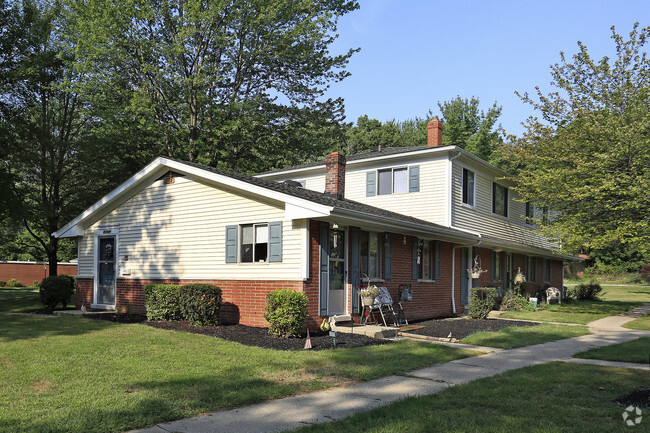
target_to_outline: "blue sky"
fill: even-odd
[[[610,28],[614,24],[618,34],[628,35],[637,20],[642,27],[650,25],[650,3],[646,0],[589,1],[567,0],[508,1],[360,0],[361,9],[340,18],[338,32],[340,36],[332,48],[335,53],[360,46],[361,51],[353,56],[347,69],[353,76],[331,86],[328,97],[342,96],[345,100],[347,121],[355,121],[363,114],[384,121],[392,119],[402,120],[425,116],[430,109],[439,114],[437,102],[450,100],[458,95],[464,98],[478,97],[485,111],[496,101],[504,109],[499,121],[507,133],[519,135],[524,130],[520,123],[535,112],[515,95],[514,91],[535,93],[535,85],[548,90],[551,79],[549,65],[559,62],[561,50],[569,57],[577,52],[577,40],[586,44],[592,56],[598,59],[615,54]]]

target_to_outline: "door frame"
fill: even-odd
[[[94,273],[93,296],[93,303],[91,304],[91,308],[112,310],[115,309],[115,305],[117,294],[117,278],[119,274],[119,228],[99,228],[94,231],[93,254],[94,261],[93,265]],[[98,301],[99,277],[99,239],[104,237],[113,237],[115,240],[114,246],[115,264],[114,275],[115,287],[115,299],[113,300],[113,304],[99,304]]]
[[[328,279],[327,283],[328,287],[327,306],[327,315],[329,316],[334,315],[349,314],[350,309],[349,300],[349,287],[348,278],[349,274],[348,270],[349,262],[349,232],[348,227],[339,227],[337,230],[330,227],[328,234],[328,243],[329,241],[329,235],[335,230],[343,232],[345,245],[344,246],[343,269],[343,279],[342,283],[343,287],[343,312],[334,313],[330,311],[330,305],[331,297],[329,292],[330,282],[329,278],[330,264],[330,259],[329,255],[331,254],[330,248],[328,246]]]

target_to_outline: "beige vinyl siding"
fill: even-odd
[[[89,231],[86,231],[86,235],[79,239],[78,248],[78,277],[89,277],[94,275],[93,268],[94,264],[93,251],[93,237],[88,235]]]
[[[129,268],[131,273],[126,278],[235,279],[299,280],[301,276],[301,259],[302,233],[300,223],[284,219],[284,204],[275,204],[263,199],[257,200],[186,179],[179,180],[176,184],[167,185],[157,182],[140,192],[86,230],[81,244],[80,271],[87,275],[93,274],[92,248],[95,230],[106,227],[119,229],[119,268]],[[283,221],[283,263],[261,263],[225,264],[225,226],[253,223],[266,223],[273,221]]]
[[[484,236],[501,239],[506,241],[519,243],[524,245],[549,249],[556,246],[537,233],[535,229],[525,223],[525,203],[516,201],[517,197],[510,185],[504,182],[496,182],[508,187],[508,217],[492,214],[492,184],[494,180],[494,176],[484,172],[470,165],[464,165],[454,161],[452,173],[452,225],[455,227],[478,232]],[[462,204],[462,170],[463,166],[475,172],[475,184],[476,192],[474,209]]]
[[[433,161],[419,162],[415,161],[407,163],[386,163],[369,167],[348,167],[346,171],[345,190],[346,198],[369,205],[400,213],[436,223],[446,225],[447,221],[446,191],[447,185],[447,160],[442,158]],[[412,166],[419,166],[419,192],[412,192],[384,195],[366,196],[366,172],[375,171],[387,168],[411,167]]]

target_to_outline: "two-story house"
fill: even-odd
[[[540,285],[562,286],[562,261],[570,258],[554,253],[554,245],[539,235],[526,218],[531,209],[517,200],[502,171],[456,146],[440,146],[442,129],[436,119],[429,123],[428,146],[412,148],[390,148],[346,157],[334,152],[323,161],[250,177],[161,156],[54,234],[59,237],[79,237],[79,267],[77,304],[109,309],[129,305],[133,311],[144,311],[143,285],[152,282],[184,283],[198,281],[214,283],[222,288],[224,301],[222,320],[264,327],[263,311],[266,293],[280,287],[304,292],[309,298],[309,325],[315,327],[324,317],[334,315],[355,317],[361,310],[357,289],[369,283],[386,286],[396,300],[399,284],[410,284],[413,296],[404,306],[410,320],[461,314],[467,304],[470,285],[510,287],[514,272],[520,268],[529,280]],[[476,282],[467,272],[476,261],[485,271]]]

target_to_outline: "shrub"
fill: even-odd
[[[194,326],[209,326],[218,324],[218,316],[222,301],[222,293],[220,288],[212,284],[196,283],[192,283],[182,286],[180,294],[180,308],[182,317]]]
[[[481,287],[477,288],[472,288],[471,291],[469,310],[468,314],[471,318],[478,319],[485,319],[494,306],[496,301],[496,288],[490,287]]]
[[[57,304],[62,303],[63,308],[67,307],[70,299],[75,292],[76,284],[74,277],[72,277],[65,275],[59,276],[51,276],[43,279],[39,286],[39,291],[41,302],[47,306],[48,310],[53,311]]]
[[[307,307],[308,301],[307,297],[304,293],[295,291],[290,289],[278,289],[268,293],[266,297],[266,303],[264,315],[269,324],[269,333],[282,337],[300,337],[305,327],[305,321],[307,314]]]
[[[585,300],[597,300],[598,294],[602,291],[602,287],[598,284],[592,283],[588,283],[586,284],[579,284],[575,286],[568,289],[567,292],[566,298],[570,300],[582,301]]]
[[[524,296],[510,292],[507,292],[504,296],[501,303],[500,310],[507,311],[533,311],[536,309],[534,307]]]
[[[3,280],[0,280],[0,287],[5,287],[7,286],[7,282]]]
[[[32,288],[33,287],[39,287],[40,283],[40,280],[33,280]]]
[[[144,287],[146,313],[148,320],[182,320],[180,305],[180,292],[182,286],[167,284],[149,284]]]
[[[13,278],[6,283],[7,287],[25,287],[23,283]]]

